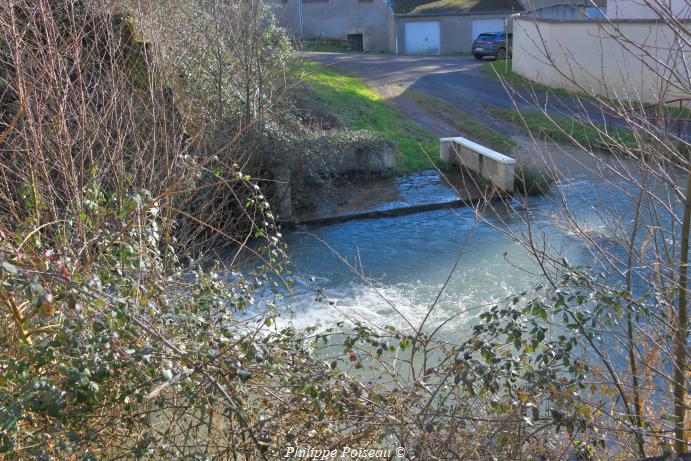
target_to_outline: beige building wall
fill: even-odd
[[[349,34],[363,34],[363,51],[380,52],[389,52],[389,22],[390,11],[386,0],[269,0],[279,24],[295,37],[312,38],[340,39],[345,40]]]
[[[560,21],[514,18],[513,53],[513,71],[534,81],[550,86],[579,91],[591,91],[602,96],[646,103],[656,103],[682,97],[689,98],[689,83],[684,62],[691,62],[691,50],[683,46],[673,30],[662,22],[638,20],[618,21],[611,23],[604,21]],[[631,43],[626,45],[622,39],[614,40],[615,28]],[[687,33],[691,22],[684,21]]]
[[[648,0],[608,0],[607,5],[607,13],[609,18],[614,20],[637,19],[659,19],[660,15],[656,10],[660,10],[663,5],[669,11],[671,11],[676,18],[687,19],[691,18],[691,4],[686,0],[658,0],[652,3]],[[655,9],[650,8],[649,4],[655,4]]]
[[[387,27],[388,41],[388,45],[387,52],[396,54],[396,43],[397,39],[396,26],[396,19],[395,15],[390,8],[387,13]]]

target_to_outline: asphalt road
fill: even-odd
[[[507,88],[497,79],[487,76],[481,69],[484,61],[479,61],[470,56],[402,56],[379,54],[304,53],[304,57],[357,75],[367,81],[370,86],[384,96],[392,98],[404,95],[407,90],[419,91],[441,99],[466,112],[484,104],[489,104],[503,108],[511,108],[517,106],[522,109],[528,109],[547,106],[552,113],[570,115],[582,112],[584,108],[570,98],[562,99],[540,92],[533,92],[526,89],[516,89]],[[593,106],[585,107],[595,118],[603,116]]]
[[[486,102],[502,107],[512,107],[511,98],[498,80],[486,76],[481,70],[482,62],[466,56],[401,56],[378,54],[312,53],[304,53],[305,57],[357,75],[366,80],[371,87],[386,97],[396,97],[408,90],[421,91],[453,103],[463,109],[468,107],[464,103],[472,103]]]
[[[603,123],[605,119],[603,112],[590,102],[558,97],[542,92],[536,92],[523,88],[506,88],[498,79],[487,76],[481,69],[484,61],[479,61],[470,56],[404,56],[375,54],[316,53],[303,53],[305,58],[329,65],[361,77],[375,90],[395,103],[406,97],[407,92],[422,92],[446,101],[462,111],[474,115],[496,128],[500,126],[500,122],[489,115],[483,107],[490,105],[502,108],[512,108],[517,107],[522,110],[536,110],[545,109],[552,115],[562,115],[581,118]],[[688,125],[683,136],[688,139],[691,130]],[[623,121],[614,120],[613,126],[624,126]]]

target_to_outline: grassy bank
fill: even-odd
[[[342,53],[349,52],[349,42],[345,40],[312,38],[307,38],[296,44],[298,48],[303,51],[322,52],[338,52]]]
[[[515,145],[514,141],[508,136],[503,134],[498,131],[493,129],[486,124],[479,121],[474,117],[464,112],[457,109],[450,104],[442,100],[420,92],[414,91],[408,91],[408,99],[438,119],[457,130],[465,137],[490,148],[502,152],[509,152]]]
[[[327,44],[316,44],[310,43],[302,46],[301,51],[314,52],[326,52],[341,53],[345,53],[349,51],[348,49],[337,45]]]
[[[605,126],[597,124],[583,123],[566,116],[548,116],[539,112],[519,111],[512,109],[487,108],[491,114],[501,119],[524,126],[534,135],[546,137],[557,143],[577,144],[596,147],[603,147],[613,139],[628,147],[633,147],[637,145],[634,135],[628,130],[621,128],[613,128],[608,131],[610,139],[603,139],[602,132]]]
[[[567,90],[560,88],[554,88],[533,81],[513,72],[512,69],[512,59],[507,60],[495,61],[486,62],[482,64],[482,72],[488,76],[493,78],[497,78],[505,81],[512,86],[519,86],[533,89],[539,91],[548,92],[559,96],[568,97],[574,95]]]
[[[335,115],[339,117],[348,128],[356,130],[365,129],[395,143],[400,153],[398,164],[399,172],[406,172],[431,167],[433,164],[429,157],[437,160],[438,140],[428,131],[423,129],[389,104],[383,97],[371,89],[360,79],[340,73],[334,69],[309,61],[300,64],[299,76],[312,90],[318,103],[324,105]]]

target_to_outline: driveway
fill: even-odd
[[[409,90],[421,91],[456,105],[459,109],[468,110],[468,104],[475,105],[485,102],[502,107],[512,107],[511,99],[499,81],[488,77],[481,71],[482,61],[476,60],[472,57],[462,56],[441,57],[437,56],[408,56],[331,53],[303,53],[304,57],[357,75],[367,81],[372,88],[387,98],[394,98]]]
[[[366,81],[369,86],[387,99],[423,127],[439,137],[463,135],[457,128],[448,124],[415,102],[415,93],[423,93],[443,100],[495,129],[511,134],[517,132],[515,127],[490,115],[484,107],[486,103],[508,108],[512,106],[511,100],[499,81],[486,77],[481,70],[481,62],[464,56],[443,57],[435,56],[401,56],[376,54],[312,53],[304,53],[303,57],[326,65],[333,66],[339,70],[359,77]]]
[[[589,117],[594,120],[603,121],[603,115],[591,105],[584,108],[571,99],[562,100],[552,95],[521,89],[505,88],[499,80],[488,76],[482,72],[482,66],[485,61],[479,61],[470,56],[409,56],[330,53],[304,53],[304,57],[361,77],[376,91],[400,106],[406,103],[400,99],[416,92],[421,92],[440,99],[454,106],[459,110],[476,116],[489,124],[506,129],[506,125],[490,116],[484,108],[489,105],[507,109],[517,107],[523,110],[535,110],[535,107],[547,107],[551,114],[575,116],[586,110]]]
[[[604,124],[605,116],[595,105],[587,101],[579,101],[569,98],[561,98],[542,92],[535,92],[522,88],[505,88],[499,80],[488,76],[482,72],[483,61],[479,61],[470,56],[402,56],[378,54],[304,53],[305,58],[329,65],[362,78],[376,91],[388,98],[424,126],[436,134],[449,135],[450,128],[437,120],[430,120],[408,101],[418,91],[440,99],[469,114],[498,130],[516,132],[516,128],[490,115],[484,107],[489,105],[501,108],[518,108],[522,110],[536,110],[544,107],[552,115],[562,115],[592,120]],[[614,120],[613,126],[624,126],[621,120]],[[682,136],[687,138],[690,133],[687,128]]]

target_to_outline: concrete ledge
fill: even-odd
[[[467,169],[481,177],[490,181],[492,185],[503,191],[511,193],[514,189],[515,159],[499,153],[462,137],[440,138],[440,158],[446,165],[457,165]]]
[[[447,202],[435,203],[407,206],[393,209],[379,210],[335,216],[330,216],[299,221],[294,219],[281,222],[282,227],[290,229],[304,226],[307,227],[331,225],[356,220],[366,220],[373,219],[390,218],[430,211],[449,209],[455,209],[467,207],[474,207],[509,199],[510,195],[498,193],[486,198],[480,197],[481,198],[460,199]]]

